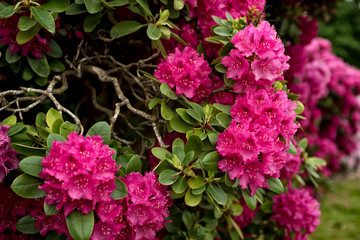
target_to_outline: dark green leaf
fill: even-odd
[[[87,12],[86,6],[83,4],[78,4],[72,3],[67,9],[65,13],[67,15],[75,15]]]
[[[202,106],[196,103],[192,102],[190,102],[191,107],[195,110],[198,115],[203,119],[205,116],[205,114]]]
[[[26,43],[32,39],[34,38],[41,28],[42,27],[38,24],[36,24],[29,29],[25,31],[19,31],[16,36],[16,40],[19,45],[25,44]]]
[[[192,109],[176,108],[176,111],[184,121],[192,125],[195,125],[199,123],[192,117],[187,113],[187,110],[191,110],[195,111]]]
[[[10,137],[18,133],[24,129],[25,129],[25,125],[21,123],[20,123],[13,125],[8,132],[8,136]]]
[[[221,205],[225,205],[227,200],[227,196],[223,190],[223,189],[216,185],[209,184],[207,191],[212,198],[219,204]]]
[[[136,0],[137,3],[144,9],[147,14],[147,15],[152,16],[153,16],[150,9],[149,10],[148,2],[145,0]]]
[[[220,114],[219,112],[216,116],[217,121],[219,122],[222,127],[226,128],[230,125],[232,118],[228,115],[222,112]]]
[[[40,179],[26,174],[21,174],[23,175],[18,176],[13,182],[11,186],[12,190],[18,195],[25,198],[38,198],[42,197],[46,195],[46,193],[44,190],[37,188],[43,184],[44,183]]]
[[[188,186],[192,189],[197,189],[205,185],[204,178],[199,175],[195,177],[191,177],[187,180]]]
[[[64,142],[67,140],[64,137],[58,134],[51,133],[48,137],[47,140],[47,148],[48,150],[52,149],[52,145],[55,140],[59,141],[60,142]]]
[[[45,10],[40,7],[30,7],[31,12],[34,17],[37,21],[41,25],[50,32],[53,33],[55,32],[55,24],[54,20],[52,16],[49,12]]]
[[[170,123],[171,127],[176,131],[182,133],[186,133],[188,131],[193,129],[194,127],[191,125],[187,123],[183,120],[182,120],[180,116],[176,115],[171,118]]]
[[[61,72],[65,71],[65,66],[61,61],[53,59],[50,59],[49,62],[49,66],[51,70],[51,71],[56,72]]]
[[[230,116],[231,116],[231,114],[229,110],[231,109],[231,106],[223,105],[218,103],[214,103],[213,106],[220,111]]]
[[[164,185],[171,185],[178,179],[179,175],[178,173],[173,170],[166,170],[162,172],[161,172],[159,176],[159,182]]]
[[[294,145],[293,145],[291,141],[290,141],[289,145],[290,145],[289,149],[285,152],[292,154],[293,155],[297,155],[297,150]]]
[[[44,86],[46,85],[48,81],[47,77],[43,77],[37,76],[35,78],[35,83],[39,85],[40,86]]]
[[[46,148],[40,148],[32,147],[16,143],[12,143],[11,146],[15,151],[21,154],[29,156],[35,155],[36,156],[43,156],[46,152]]]
[[[24,233],[25,234],[35,234],[40,232],[40,229],[35,228],[36,222],[35,222],[33,217],[28,215],[24,217],[20,218],[16,224],[16,229],[20,232]]]
[[[93,231],[94,223],[94,216],[93,211],[90,211],[87,215],[83,214],[78,210],[73,210],[66,218],[66,224],[69,231],[74,240],[88,240],[90,237]]]
[[[128,191],[126,186],[124,182],[121,179],[117,178],[116,177],[115,183],[117,187],[116,188],[112,193],[111,196],[114,200],[119,200],[126,197],[128,195]]]
[[[206,185],[204,185],[199,188],[190,190],[192,191],[192,194],[197,195],[201,194],[205,191],[206,187]]]
[[[135,155],[129,160],[129,161],[126,167],[126,174],[128,174],[132,172],[141,172],[141,161],[139,157]]]
[[[26,81],[28,81],[32,79],[34,74],[33,73],[33,72],[29,66],[25,66],[22,73],[22,78]]]
[[[168,84],[164,83],[163,82],[160,86],[160,89],[161,93],[173,100],[177,100],[178,98],[178,97],[174,92],[169,86]]]
[[[49,216],[50,215],[54,215],[60,212],[56,209],[56,206],[58,205],[49,205],[44,202],[44,210],[45,214]]]
[[[45,56],[45,54],[42,54],[42,57],[38,59],[29,55],[28,54],[27,59],[31,68],[35,73],[41,77],[48,77],[50,73],[50,69],[49,65]]]
[[[129,34],[133,33],[137,31],[142,27],[141,23],[135,21],[129,20],[128,21],[124,21],[117,24],[113,26],[110,32],[110,36],[113,38],[119,38]]]
[[[54,58],[60,58],[62,55],[62,50],[58,43],[52,39],[49,45],[50,49],[50,52],[47,52],[47,56],[48,55]]]
[[[195,158],[202,150],[202,148],[203,144],[202,141],[199,136],[193,135],[188,139],[188,141],[185,148],[185,152],[187,153],[193,150]]]
[[[107,4],[113,7],[117,7],[125,5],[129,3],[129,1],[127,0],[114,0],[107,3]]]
[[[187,182],[184,176],[181,177],[180,176],[172,186],[173,191],[178,194],[180,194],[186,191],[187,187],[188,187]]]
[[[70,122],[66,121],[62,124],[61,123],[60,130],[60,135],[65,138],[67,138],[69,133],[76,131],[74,127]]]
[[[54,12],[58,12],[57,13],[65,11],[68,7],[70,3],[69,0],[47,0],[46,2],[41,5],[44,9]]]
[[[202,194],[198,195],[196,195],[192,194],[192,193],[191,189],[188,189],[187,193],[186,191],[185,199],[185,203],[187,206],[194,207],[196,206],[201,202],[202,198]]]
[[[102,0],[84,0],[85,5],[89,13],[92,14],[96,13],[102,10],[101,1]]]
[[[247,190],[241,189],[242,195],[243,196],[245,201],[250,209],[254,211],[256,208],[257,204],[257,200],[255,194],[254,196],[250,196],[249,192]]]
[[[0,11],[0,17],[3,18],[8,18],[10,17],[16,12],[15,7],[14,5],[9,5],[11,6],[8,6],[4,8]]]
[[[167,104],[165,100],[163,100],[161,104],[161,116],[166,120],[170,120],[174,115],[173,111],[172,110]]]
[[[85,32],[91,32],[95,29],[98,24],[100,24],[102,16],[99,12],[98,14],[89,15],[85,17],[83,27]]]
[[[276,178],[269,177],[268,179],[267,177],[267,181],[269,184],[269,189],[274,192],[279,194],[284,192],[284,188],[282,183],[280,179]]]
[[[209,133],[208,136],[209,140],[212,145],[215,145],[218,139],[218,137],[219,133],[217,132],[213,132],[215,133]]]
[[[215,65],[216,72],[217,71],[221,73],[226,73],[227,72],[227,68],[221,63],[219,63]]]
[[[111,136],[111,130],[109,124],[106,122],[102,121],[93,125],[89,130],[86,135],[95,136],[93,135],[98,135],[101,137],[102,137],[104,145],[105,144],[109,144]]]
[[[235,49],[235,47],[233,43],[230,42],[228,43],[221,48],[219,52],[219,55],[222,57],[229,55],[230,51],[233,49]]]
[[[169,161],[165,160],[162,161],[152,170],[159,175],[162,171],[169,169],[173,169],[173,165],[170,164]]]
[[[201,162],[203,166],[207,171],[216,173],[219,172],[218,165],[219,159],[220,161],[220,156],[219,156],[217,151],[215,151],[208,153],[201,161]]]
[[[37,22],[35,19],[36,18],[32,18],[25,16],[21,16],[19,20],[18,25],[19,30],[24,31],[26,31],[33,27]]]
[[[42,157],[38,156],[30,156],[20,161],[19,166],[20,169],[29,175],[36,177],[39,177],[39,173],[42,171],[43,167],[41,164],[42,162]]]
[[[148,25],[147,32],[148,37],[152,40],[156,40],[160,39],[161,35],[161,33],[160,29],[155,26],[155,24],[151,23]]]

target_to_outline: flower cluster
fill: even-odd
[[[128,196],[124,199],[116,201],[115,200],[99,204],[97,210],[97,214],[101,221],[95,224],[93,234],[91,239],[95,240],[106,239],[150,239],[155,239],[156,235],[156,232],[163,228],[167,225],[167,220],[164,219],[169,216],[169,211],[168,209],[171,205],[171,201],[166,191],[166,187],[159,183],[154,172],[146,173],[144,176],[139,173],[132,172],[122,179],[128,188]]]
[[[116,188],[115,181],[115,175],[117,171],[116,161],[112,159],[114,151],[110,150],[108,146],[104,145],[100,136],[95,136],[86,138],[74,132],[69,134],[68,139],[64,143],[55,140],[48,156],[44,157],[42,162],[43,170],[40,174],[40,178],[45,180],[44,184],[40,188],[46,192],[45,202],[50,205],[57,204],[57,210],[63,209],[66,217],[73,209],[77,209],[85,214],[95,208],[96,203],[105,202],[111,200],[110,194]]]
[[[13,169],[17,169],[18,167],[19,161],[16,156],[17,152],[16,152],[11,148],[10,147],[11,140],[7,135],[10,128],[9,126],[5,125],[1,126],[0,127],[0,162],[1,166],[0,171],[0,182],[2,182],[5,176]]]
[[[250,186],[253,195],[258,187],[269,187],[265,178],[270,177],[279,178],[279,171],[283,166],[285,159],[285,151],[288,149],[290,140],[298,129],[299,125],[294,123],[296,116],[294,110],[297,104],[288,99],[285,91],[281,90],[274,92],[274,89],[270,87],[263,87],[253,92],[249,91],[238,95],[235,103],[230,111],[233,119],[229,127],[224,132],[219,135],[217,143],[217,151],[225,158],[219,161],[219,169],[223,171],[229,171],[230,179],[239,178],[240,186],[244,189]]]
[[[290,181],[294,176],[295,174],[299,173],[301,164],[302,164],[303,160],[300,155],[301,155],[302,149],[298,147],[295,149],[297,150],[297,154],[295,155],[289,154],[291,153],[286,153],[286,158],[283,169],[282,167],[280,171],[280,176],[282,179],[286,179]]]
[[[279,227],[283,227],[286,229],[287,237],[286,239],[292,239],[290,236],[291,233],[295,233],[295,239],[302,240],[306,240],[309,238],[305,237],[315,231],[316,227],[320,224],[319,218],[321,213],[319,209],[320,205],[318,201],[311,196],[308,190],[304,189],[292,189],[287,193],[283,193],[278,195],[273,198],[274,204],[272,208],[274,213],[272,217],[276,222]]]
[[[237,81],[240,86],[235,86],[235,91],[241,91],[249,85],[249,77],[251,82],[256,81],[256,85],[271,85],[281,75],[283,71],[287,70],[289,66],[286,62],[288,61],[289,57],[284,54],[285,51],[284,46],[281,41],[273,27],[267,21],[263,21],[256,27],[251,24],[235,35],[231,41],[235,46],[236,49],[231,49],[229,56],[223,57],[222,64],[228,68],[226,74],[227,78],[231,78]]]
[[[154,72],[154,76],[161,82],[166,83],[172,88],[176,88],[176,95],[184,94],[188,98],[195,98],[200,95],[204,95],[203,90],[205,94],[209,94],[208,84],[210,84],[210,80],[209,76],[211,72],[209,65],[204,59],[202,55],[200,57],[196,50],[190,47],[187,47],[182,51],[178,48],[175,49],[175,53],[169,54],[166,60],[161,62],[158,66],[157,70]]]
[[[16,40],[16,36],[19,31],[18,26],[19,18],[23,15],[19,14],[16,14],[9,18],[0,19],[0,43],[8,46],[10,53],[14,54],[20,51],[23,56],[28,56],[31,52],[31,55],[37,58],[41,58],[43,52],[49,52],[50,50],[49,43],[50,45],[50,40],[49,36],[43,38],[38,34],[32,39],[24,44],[19,45]]]

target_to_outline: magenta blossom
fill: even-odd
[[[11,140],[7,135],[10,128],[9,126],[5,125],[1,126],[0,127],[0,182],[2,182],[5,176],[13,169],[17,169],[18,167],[19,161],[16,156],[17,152],[10,148]]]

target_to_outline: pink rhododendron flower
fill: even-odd
[[[169,216],[169,211],[168,209],[171,205],[171,200],[165,186],[161,185],[158,181],[154,172],[146,173],[144,176],[137,172],[133,172],[122,178],[128,189],[128,196],[121,200],[105,202],[98,205],[97,214],[101,221],[95,224],[92,240],[109,239],[127,239],[131,240],[140,239],[155,239],[156,232],[163,228],[168,224],[165,218]]]
[[[110,193],[116,188],[115,181],[115,176],[117,169],[116,162],[112,158],[114,151],[110,150],[108,146],[104,145],[100,136],[87,136],[86,138],[74,132],[68,135],[68,139],[64,142],[54,141],[48,156],[44,157],[42,163],[44,167],[42,172],[40,173],[40,177],[45,180],[44,184],[40,188],[47,192],[47,196],[45,198],[45,202],[50,205],[57,204],[57,210],[64,208],[65,216],[69,214],[73,209],[77,209],[85,214],[95,208],[96,203],[111,201]]]
[[[190,47],[186,47],[182,52],[179,48],[176,48],[174,53],[168,55],[166,60],[161,62],[158,66],[157,70],[155,70],[154,75],[160,82],[167,83],[171,88],[175,88],[177,95],[183,94],[189,98],[194,98],[196,95],[196,91],[203,88],[206,89],[210,82],[209,74],[211,73],[211,69],[208,64],[204,59],[202,55],[200,57],[196,50]]]
[[[272,217],[276,222],[277,226],[285,228],[286,232],[286,239],[293,239],[290,237],[293,232],[295,235],[295,239],[302,239],[307,240],[308,238],[306,236],[314,232],[316,228],[320,223],[319,217],[321,213],[319,209],[320,205],[318,201],[311,196],[307,189],[292,189],[287,193],[283,193],[278,195],[273,198],[274,204],[272,208],[274,214]]]
[[[279,90],[275,93],[273,88],[269,87],[264,87],[254,91],[247,91],[237,95],[235,104],[230,110],[233,119],[229,127],[222,133],[218,136],[217,149],[220,155],[224,157],[218,164],[220,171],[228,171],[231,179],[238,178],[241,186],[244,189],[250,186],[253,195],[258,187],[269,187],[266,178],[271,177],[278,178],[280,175],[280,170],[284,165],[286,158],[284,153],[289,147],[289,143],[300,125],[294,123],[296,116],[294,110],[297,104],[288,99],[285,91]]]
[[[10,148],[11,140],[7,135],[10,128],[9,126],[5,125],[1,126],[0,127],[0,182],[2,182],[5,176],[13,169],[17,169],[18,167],[19,161],[16,156],[17,152]]]

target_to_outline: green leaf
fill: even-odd
[[[188,123],[192,125],[195,125],[199,123],[192,117],[187,113],[187,110],[194,110],[192,109],[176,108],[176,111],[183,120]]]
[[[17,117],[15,115],[11,115],[13,116],[10,116],[6,118],[1,122],[1,126],[4,125],[10,126],[10,127],[16,124],[17,120]]]
[[[60,128],[63,123],[64,123],[63,119],[57,119],[53,124],[52,128],[52,132],[55,133],[60,134]]]
[[[51,71],[56,72],[61,72],[65,71],[65,65],[60,61],[54,59],[50,59],[49,62],[49,66],[51,70]]]
[[[155,24],[151,23],[148,25],[147,32],[148,37],[152,40],[156,40],[160,39],[161,35],[161,33],[160,29],[155,26]]]
[[[127,186],[125,184],[121,179],[117,178],[116,177],[115,183],[117,187],[116,188],[112,193],[111,196],[114,200],[119,200],[126,197],[128,194]]]
[[[64,137],[58,134],[51,133],[51,135],[50,133],[47,139],[47,148],[48,150],[52,149],[53,142],[56,140],[60,142],[64,142],[67,140]]]
[[[41,25],[50,32],[53,33],[55,32],[55,24],[54,20],[52,16],[49,12],[45,10],[40,7],[30,7],[30,10],[32,14],[37,21]]]
[[[85,5],[89,13],[92,14],[96,13],[102,10],[103,7],[101,5],[101,0],[84,0]]]
[[[231,109],[231,106],[223,105],[218,103],[214,103],[213,106],[220,111],[230,116],[231,116],[231,114],[229,110]]]
[[[188,186],[192,189],[197,189],[205,185],[204,178],[199,175],[195,177],[191,177],[187,180]]]
[[[201,161],[201,162],[203,166],[207,171],[215,173],[220,172],[218,168],[218,163],[220,159],[220,156],[219,156],[217,151],[213,151],[205,155],[205,156]]]
[[[19,31],[16,36],[16,42],[20,45],[27,43],[29,41],[34,38],[41,28],[42,27],[38,24],[36,24],[29,29],[25,31]]]
[[[92,32],[96,27],[101,22],[102,14],[98,13],[98,14],[89,15],[85,17],[83,27],[85,32]]]
[[[161,93],[173,100],[177,100],[178,98],[178,97],[174,92],[169,86],[167,83],[163,83],[160,85],[160,89]]]
[[[188,131],[193,129],[194,127],[191,125],[187,123],[183,120],[182,120],[180,116],[176,115],[174,115],[170,120],[170,124],[173,129],[178,132],[182,133],[186,133]]]
[[[288,150],[285,152],[292,154],[293,155],[297,155],[297,150],[291,141],[290,141],[289,145],[290,145]]]
[[[44,211],[46,215],[51,216],[49,215],[54,215],[60,212],[56,209],[56,206],[58,205],[49,205],[44,202]]]
[[[216,72],[217,71],[221,73],[226,73],[227,72],[227,68],[221,63],[219,63],[215,65]]]
[[[159,98],[155,98],[153,99],[152,99],[148,105],[148,107],[150,110],[154,108],[154,106],[161,102],[163,100]]]
[[[165,100],[163,102],[162,100],[161,107],[161,116],[166,120],[170,120],[174,115],[173,111],[172,110],[167,104]]]
[[[42,161],[42,157],[38,156],[30,156],[20,161],[19,166],[19,167],[21,170],[29,175],[36,177],[39,177],[39,173],[43,170]]]
[[[41,77],[48,77],[50,73],[50,69],[49,65],[45,56],[45,54],[42,54],[41,58],[38,59],[29,55],[28,54],[27,59],[31,68],[35,73]]]
[[[174,9],[176,10],[180,10],[184,8],[184,1],[182,0],[174,0]]]
[[[32,147],[21,144],[16,143],[12,143],[11,146],[15,151],[21,154],[29,156],[33,155],[37,156],[41,156],[45,155],[46,151],[46,148],[42,148]]]
[[[89,135],[91,136],[98,135],[103,138],[103,143],[107,145],[108,144],[109,144],[111,136],[111,131],[110,127],[108,123],[104,121],[102,121],[93,125],[89,130],[86,135],[86,136]]]
[[[218,139],[218,137],[219,133],[217,132],[213,132],[215,133],[209,133],[208,136],[209,140],[212,145],[215,145]]]
[[[32,79],[34,74],[33,73],[33,72],[29,66],[25,66],[22,73],[22,78],[26,81],[28,81]]]
[[[222,112],[216,115],[216,119],[222,127],[226,128],[230,125],[232,118],[228,115]]]
[[[274,192],[279,194],[284,192],[284,188],[282,183],[280,179],[276,178],[269,177],[268,179],[267,177],[267,181],[269,185],[269,189]]]
[[[139,157],[135,155],[129,160],[129,161],[126,167],[126,174],[128,174],[132,172],[141,172],[141,161]]]
[[[44,86],[46,85],[48,81],[47,77],[43,77],[37,76],[35,78],[35,83],[40,86]]]
[[[207,191],[210,196],[219,204],[221,205],[225,205],[227,200],[227,196],[225,192],[224,192],[222,188],[217,185],[215,185],[209,184],[209,185],[206,191]]]
[[[246,203],[250,209],[254,211],[256,208],[257,204],[257,200],[255,194],[254,196],[250,196],[249,192],[247,190],[241,189],[242,196],[243,196]]]
[[[179,177],[177,180],[176,180],[172,186],[173,191],[178,194],[184,193],[186,191],[187,187],[188,187],[187,182],[184,176]]]
[[[163,148],[157,147],[153,148],[152,147],[151,151],[153,155],[161,160],[165,160],[167,159],[166,155],[170,155],[171,156],[172,154],[170,152]]]
[[[219,52],[219,55],[222,57],[229,55],[230,51],[233,49],[235,49],[235,47],[233,43],[230,42],[228,43],[221,48]]]
[[[302,114],[300,113],[304,112],[305,108],[304,106],[300,101],[296,100],[297,105],[296,109],[293,110],[298,114]]]
[[[83,214],[78,210],[73,210],[66,218],[66,224],[69,231],[71,235],[74,240],[88,240],[90,237],[93,231],[94,223],[94,215],[93,211],[90,211],[87,215]]]
[[[33,217],[28,215],[24,217],[20,218],[16,224],[16,229],[20,232],[24,233],[25,234],[35,234],[40,232],[40,229],[35,228],[36,222],[35,222]]]
[[[43,181],[38,178],[25,174],[23,174],[19,176],[12,182],[11,189],[18,195],[25,198],[38,198],[43,197],[47,194],[44,190],[37,188],[43,184]]]
[[[152,170],[159,175],[162,171],[169,169],[172,169],[173,167],[174,166],[170,164],[169,161],[165,160],[162,161]]]
[[[204,185],[199,188],[190,190],[192,191],[192,194],[197,195],[201,194],[205,191],[206,187],[206,185]]]
[[[43,8],[50,11],[59,13],[65,11],[68,7],[70,3],[69,0],[48,0],[40,6]]]
[[[297,147],[299,147],[303,150],[305,150],[307,148],[308,144],[308,139],[306,138],[304,138],[300,140],[297,145],[299,146]]]
[[[171,31],[168,27],[162,26],[158,26],[159,30],[160,28],[161,34],[161,38],[164,39],[169,40],[171,37]]]
[[[159,176],[159,182],[164,185],[171,185],[178,179],[179,175],[178,173],[173,170],[166,170],[162,172],[161,172]]]
[[[153,16],[153,15],[148,5],[148,2],[145,0],[136,0],[137,3],[144,9],[147,14],[147,15],[152,16]]]
[[[129,3],[129,1],[127,0],[114,0],[107,3],[107,4],[113,7],[117,7],[125,5]]]
[[[32,18],[25,16],[21,16],[19,20],[18,25],[19,30],[24,31],[26,31],[33,27],[38,22],[34,19],[36,18]]]
[[[199,136],[193,135],[188,139],[185,149],[185,153],[192,151],[194,152],[194,157],[195,157],[202,151],[202,147],[203,145],[202,141]]]
[[[47,56],[48,55],[54,58],[60,58],[62,55],[62,50],[58,43],[56,41],[52,39],[49,45],[50,49],[50,52],[47,52]]]
[[[205,116],[205,114],[202,106],[196,103],[192,102],[190,102],[191,107],[195,110],[198,115],[203,119]]]
[[[65,138],[67,138],[69,133],[76,131],[74,127],[69,121],[65,121],[62,125],[61,123],[60,130],[60,135]]]
[[[67,15],[75,15],[83,13],[86,13],[87,11],[86,6],[83,4],[78,4],[72,3],[67,9],[65,13]]]
[[[139,30],[142,26],[141,23],[135,21],[129,20],[128,21],[124,21],[117,24],[112,27],[110,31],[110,36],[113,38],[119,38],[135,32]]]
[[[25,129],[25,125],[21,123],[16,123],[18,124],[13,125],[8,132],[8,136],[10,137],[18,133],[24,129]]]
[[[185,203],[187,206],[194,207],[196,206],[201,202],[202,198],[202,194],[198,195],[196,195],[192,194],[191,188],[190,190],[189,188],[185,195]]]
[[[217,35],[224,36],[231,36],[232,34],[232,30],[229,29],[225,27],[217,27],[213,30]]]
[[[54,122],[59,119],[63,120],[62,119],[62,114],[53,108],[50,108],[46,115],[46,122],[50,129],[54,128],[53,127]]]
[[[10,17],[16,12],[15,7],[14,5],[9,5],[11,6],[8,6],[4,8],[0,11],[0,18],[8,18]]]

